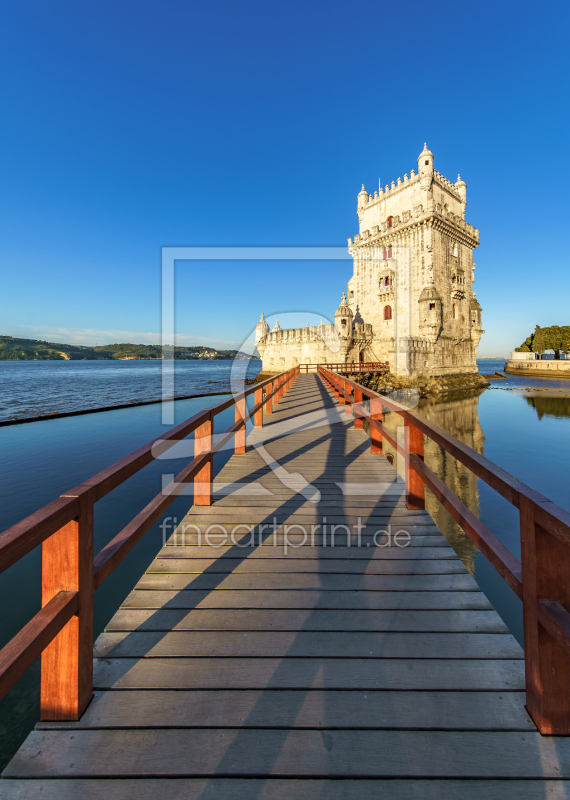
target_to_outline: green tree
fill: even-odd
[[[533,337],[532,348],[534,352],[538,353],[542,358],[542,353],[547,349],[546,338],[543,330],[537,325],[534,332]]]

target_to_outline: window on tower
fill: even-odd
[[[430,302],[429,305],[429,309],[430,311],[434,311],[435,309],[435,302]]]
[[[391,286],[390,285],[390,277],[388,276],[386,276],[384,280],[384,285],[387,287]]]
[[[391,215],[389,218],[388,216],[387,224],[388,228],[391,228],[393,225],[393,218]]]
[[[391,320],[392,318],[392,310],[391,306],[388,305],[384,307],[384,320]]]

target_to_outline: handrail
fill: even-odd
[[[182,491],[194,481],[194,504],[212,505],[213,456],[234,436],[235,453],[245,452],[247,419],[253,419],[254,427],[263,427],[263,412],[270,414],[299,374],[298,366],[255,385],[213,407],[204,409],[144,446],[70,490],[0,534],[0,574],[42,543],[42,608],[0,651],[0,700],[41,654],[41,720],[78,720],[93,696],[92,662],[93,634],[93,593],[103,582]],[[93,505],[99,500],[190,433],[194,433],[194,458],[165,488],[94,557],[93,552]],[[213,418],[233,405],[235,409],[235,421],[224,433],[213,436]],[[254,407],[248,412],[245,400],[254,393]]]
[[[298,365],[301,371],[304,369],[307,374],[310,367],[318,368],[322,366],[338,373],[355,374],[360,374],[364,372],[374,371],[379,372],[383,375],[389,371],[389,362],[349,362],[327,364],[315,363],[306,363]]]
[[[329,365],[320,365],[317,372],[334,393],[347,413],[353,412],[355,427],[362,428],[364,419],[370,423],[371,453],[382,453],[384,437],[405,457],[406,504],[408,508],[425,509],[425,486],[427,486],[523,602],[527,709],[542,734],[570,735],[570,572],[568,568],[570,537],[570,513],[514,477],[416,412],[331,370]],[[520,510],[521,564],[424,462],[424,436],[428,437]],[[404,446],[388,431],[382,419],[384,406],[403,418],[405,426]],[[364,398],[369,401],[369,410],[363,404]]]

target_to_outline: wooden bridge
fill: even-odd
[[[199,414],[0,535],[0,566],[4,569],[43,542],[43,610],[0,652],[0,691],[3,695],[42,653],[42,718],[2,775],[0,798],[74,798],[262,800],[387,798],[421,800],[500,798],[561,798],[570,796],[570,613],[568,554],[570,515],[418,415],[321,366],[317,373],[287,372]],[[186,469],[93,560],[92,504],[174,443],[194,432],[195,456]],[[194,505],[96,642],[92,669],[92,593],[189,482],[194,480]],[[429,436],[521,510],[522,566],[422,461],[424,436]],[[526,649],[524,653],[424,509],[424,485],[428,486],[524,601]],[[402,481],[381,451],[386,437],[406,458],[406,476]],[[406,435],[402,447],[381,421],[386,409],[403,417]],[[211,456],[233,437],[236,453],[213,479]],[[226,433],[213,437],[214,415],[235,404],[236,422]],[[245,440],[248,414],[256,425]],[[246,411],[246,395],[254,394],[254,407]]]

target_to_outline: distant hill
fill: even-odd
[[[162,359],[162,348],[158,345],[119,343],[92,347],[59,343],[0,335],[0,360],[95,360],[104,359],[115,360]],[[175,360],[225,360],[237,358],[251,358],[247,355],[235,350],[217,350],[211,347],[198,346],[194,347],[180,347],[168,348],[173,351]]]

